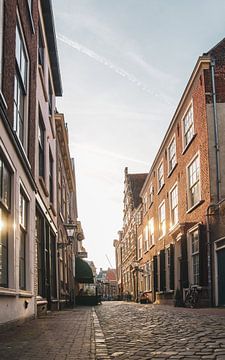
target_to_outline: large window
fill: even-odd
[[[195,158],[188,167],[187,172],[188,170],[188,208],[190,208],[199,202],[201,198],[200,193],[200,169],[199,156],[196,156]]]
[[[194,128],[193,111],[193,106],[191,105],[188,110],[183,120],[183,125],[184,145],[184,149],[190,143],[194,135]]]
[[[144,229],[144,251],[146,252],[149,248],[149,228],[147,224]]]
[[[191,233],[190,232],[191,242],[191,252],[192,270],[192,283],[198,285],[199,285],[199,232],[200,231],[196,230]]]
[[[39,117],[38,134],[39,152],[39,176],[43,178],[44,180],[45,176],[45,130],[43,121],[40,109],[39,110]]]
[[[170,223],[171,227],[172,227],[178,223],[178,189],[177,185],[175,185],[170,192],[170,208],[171,224]]]
[[[20,239],[19,260],[19,285],[20,289],[25,289],[26,287],[26,252],[27,232],[27,213],[28,203],[23,193],[23,191],[20,192],[19,210],[19,214],[20,234]]]
[[[158,191],[163,187],[164,183],[164,172],[163,167],[163,163],[162,161],[160,165],[159,165],[157,173],[158,177]]]
[[[23,146],[25,146],[26,118],[26,97],[28,93],[28,61],[26,53],[25,46],[20,27],[17,22],[16,31],[16,67],[14,87],[14,128]]]
[[[174,168],[176,164],[176,142],[175,137],[174,137],[171,142],[168,148],[168,173],[170,173]]]
[[[39,23],[38,32],[38,63],[41,67],[44,72],[44,43],[41,27]]]
[[[159,236],[160,238],[166,234],[166,226],[165,209],[165,202],[163,202],[159,207]]]
[[[0,156],[0,286],[4,287],[8,287],[8,227],[10,211],[11,184],[11,176],[9,171],[3,159]]]
[[[149,246],[152,247],[150,246],[154,245],[154,218],[152,217],[149,221]]]

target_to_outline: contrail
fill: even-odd
[[[122,77],[125,78],[136,85],[149,94],[156,96],[160,96],[158,94],[153,92],[134,76],[123,69],[115,65],[109,60],[99,55],[93,51],[85,47],[77,42],[71,40],[61,34],[57,34],[57,38],[64,43],[80,52],[81,53],[86,55],[98,62],[109,68]]]

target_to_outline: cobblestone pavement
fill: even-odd
[[[20,326],[0,333],[0,360],[75,360],[95,360],[94,323],[92,308],[86,307],[80,307],[73,310],[69,310],[51,313],[50,315],[39,319],[32,320]]]
[[[148,305],[120,302],[104,302],[103,305],[94,308],[88,307],[78,307],[72,310],[51,313],[46,317],[30,321],[22,325],[0,333],[0,360],[114,360],[144,360],[148,359],[161,360],[189,359],[190,360],[201,359],[210,360],[208,359],[225,360],[225,309],[191,309],[175,308],[167,306]]]
[[[127,360],[158,359],[156,360],[168,359],[172,360],[179,359],[188,359],[190,360],[201,359],[210,360],[208,359],[225,360],[225,309],[188,309],[154,305],[145,305],[130,303],[108,302],[96,308],[96,312],[103,331],[110,359]]]

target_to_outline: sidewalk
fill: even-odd
[[[15,328],[6,331],[0,334],[0,360],[63,360],[94,360],[95,358],[94,314],[91,307],[78,307],[74,309],[51,313],[45,317],[33,320]]]

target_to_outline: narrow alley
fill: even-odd
[[[37,360],[41,359],[54,360],[76,359],[81,360],[131,359],[135,360],[148,359],[187,359],[191,360],[200,359],[208,359],[225,360],[225,309],[193,309],[175,308],[167,306],[148,305],[120,302],[105,302],[99,307],[77,307],[73,309],[60,312],[52,312],[48,316],[31,321],[12,329],[2,331],[0,335],[0,360]]]

